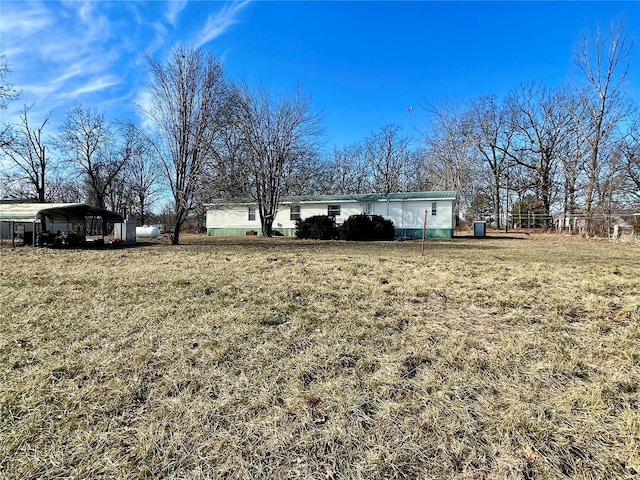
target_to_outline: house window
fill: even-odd
[[[438,203],[434,202],[431,205],[431,214],[432,216],[436,216],[437,214],[437,204]]]
[[[328,205],[327,214],[329,217],[333,217],[340,216],[340,205]]]
[[[291,206],[290,209],[290,220],[300,220],[301,218],[301,207],[299,206]]]
[[[363,214],[368,215],[372,215],[373,213],[373,204],[371,203],[367,203],[363,204]]]
[[[248,209],[248,220],[251,221],[255,221],[256,219],[256,210],[255,206],[249,206]]]

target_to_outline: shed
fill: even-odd
[[[0,202],[0,238],[14,240],[17,236],[23,239],[25,244],[36,245],[36,239],[39,235],[45,243],[67,240],[73,242],[86,239],[86,220],[90,217],[100,217],[100,224],[102,233],[106,230],[106,224],[123,222],[123,217],[117,213],[82,203],[35,203],[13,202]]]

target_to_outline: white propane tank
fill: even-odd
[[[158,227],[145,225],[141,227],[136,227],[136,237],[143,238],[155,238],[160,235],[160,231]]]

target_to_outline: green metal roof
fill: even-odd
[[[281,203],[287,204],[294,203],[319,203],[342,202],[365,202],[388,201],[415,200],[437,200],[446,199],[453,200],[457,199],[457,191],[425,191],[423,192],[403,192],[383,194],[369,193],[371,194],[345,194],[323,195],[295,196],[291,196],[283,197]],[[251,204],[256,202],[249,199],[214,199],[210,204],[216,205],[233,204]]]

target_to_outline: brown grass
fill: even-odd
[[[364,244],[252,239],[214,239],[186,237],[190,245],[175,247],[161,243],[133,248],[87,251],[20,248],[0,249],[0,478],[428,479],[433,478],[479,479],[634,478],[640,475],[640,245],[537,236],[515,239],[428,241],[426,257],[419,257],[419,242]]]

